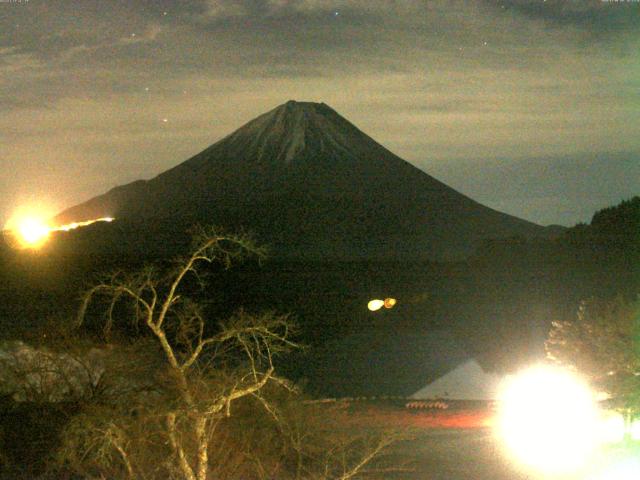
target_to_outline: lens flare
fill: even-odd
[[[50,233],[50,228],[43,219],[35,217],[26,217],[19,220],[16,229],[16,231],[19,236],[19,240],[25,247],[32,248],[36,248],[42,245],[48,237]]]
[[[2,231],[8,244],[13,248],[24,249],[38,249],[46,243],[52,232],[57,232],[62,231],[66,232],[93,224],[97,222],[111,222],[115,219],[112,217],[104,217],[61,225],[54,226],[47,221],[44,216],[32,213],[17,213],[9,220]]]
[[[374,299],[370,301],[369,301],[367,305],[367,308],[371,311],[376,311],[381,309],[384,305],[384,301],[379,299]]]
[[[640,461],[636,458],[626,458],[613,464],[591,476],[589,476],[587,480],[637,480],[640,476]]]
[[[499,433],[508,448],[518,461],[531,468],[547,475],[571,473],[578,470],[586,464],[598,443],[599,413],[593,394],[586,384],[569,372],[544,366],[529,369],[507,381],[501,393],[500,415],[497,424]]]
[[[631,424],[629,433],[632,439],[638,441],[640,440],[640,419],[635,419]]]
[[[599,439],[605,443],[616,443],[620,442],[624,439],[626,428],[624,418],[622,414],[615,412],[612,412],[604,414],[599,426]]]

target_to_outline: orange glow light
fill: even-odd
[[[384,307],[387,309],[393,308],[396,305],[397,301],[395,298],[386,298],[384,301]]]
[[[38,248],[44,244],[49,236],[51,229],[43,219],[36,217],[26,217],[19,220],[14,230],[17,235],[19,243],[25,248]]]
[[[386,310],[392,308],[396,305],[397,301],[395,298],[385,298],[384,300],[378,299],[374,299],[368,302],[367,307],[370,311],[379,311],[383,306]]]
[[[52,228],[53,231],[69,231],[81,227],[90,225],[97,222],[111,222],[115,219],[112,217],[103,217],[101,218],[79,222],[75,222]]]
[[[27,249],[37,249],[43,246],[50,236],[51,232],[62,231],[68,231],[93,224],[97,222],[111,222],[115,219],[111,217],[106,217],[56,226],[51,226],[45,219],[38,215],[34,214],[28,214],[24,215],[16,215],[6,224],[4,232],[9,244],[14,248]]]

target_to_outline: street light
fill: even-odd
[[[50,234],[51,230],[50,226],[43,215],[31,211],[27,213],[19,213],[11,217],[4,227],[3,232],[10,246],[17,248],[21,248],[36,249],[41,247],[47,240]]]
[[[499,433],[509,450],[518,461],[532,469],[547,475],[571,473],[577,471],[587,463],[598,444],[600,416],[594,394],[583,381],[569,372],[547,366],[538,366],[526,370],[506,381],[501,392],[500,413],[498,424]]]
[[[587,480],[637,480],[640,476],[640,462],[637,458],[629,457],[616,462],[599,471],[594,475],[588,477]]]
[[[633,420],[629,428],[629,432],[631,439],[636,441],[640,440],[640,419]]]
[[[397,301],[395,298],[388,297],[383,300],[379,299],[373,299],[368,302],[367,307],[370,311],[377,311],[384,307],[384,308],[389,309],[393,308],[396,305]]]

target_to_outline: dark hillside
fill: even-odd
[[[618,295],[633,299],[640,291],[640,196],[597,212],[589,225],[576,225],[559,238],[551,240],[506,239],[489,242],[467,262],[468,277],[460,283],[449,307],[457,330],[461,337],[469,339],[473,351],[486,359],[488,365],[505,368],[518,357],[527,358],[541,353],[543,340],[553,319],[574,319],[579,301],[592,297],[608,298]]]

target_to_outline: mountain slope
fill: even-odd
[[[360,258],[392,259],[460,257],[467,254],[484,239],[518,235],[541,236],[546,234],[545,228],[485,207],[448,187],[385,149],[325,104],[290,101],[260,116],[188,160],[148,181],[139,181],[119,187],[61,213],[56,220],[64,223],[109,215],[130,221],[170,218],[185,225],[196,221],[219,225],[234,229],[243,228],[255,232],[260,240],[271,245],[278,256],[355,259]]]

